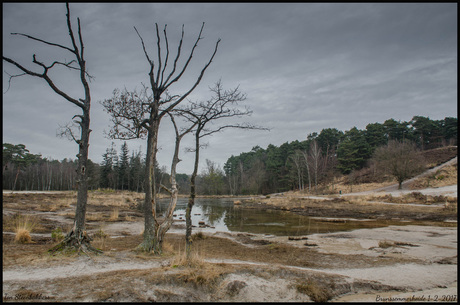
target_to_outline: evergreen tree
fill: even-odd
[[[103,156],[103,161],[101,167],[101,187],[106,188],[114,188],[114,161],[115,163],[114,157],[116,157],[116,152],[113,141],[110,148],[106,149],[106,152]]]
[[[370,147],[371,153],[373,153],[377,147],[387,144],[388,140],[386,134],[386,129],[385,125],[378,123],[371,123],[366,126],[365,138]]]
[[[133,152],[129,163],[129,170],[130,190],[134,191],[139,192],[143,191],[144,175],[143,162],[141,159],[141,153],[140,151],[136,153]]]
[[[118,188],[122,190],[130,189],[129,188],[129,150],[126,141],[122,144],[120,155],[118,161],[117,171],[118,177]]]
[[[352,170],[357,169],[362,169],[371,155],[370,152],[370,147],[365,138],[364,132],[354,127],[345,133],[345,139],[339,146],[337,151],[338,159],[338,163],[337,168],[344,174],[349,174]]]
[[[450,146],[451,145],[457,145],[458,133],[457,131],[458,127],[458,120],[457,118],[449,117],[444,118],[443,131],[444,138]]]

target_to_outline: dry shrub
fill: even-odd
[[[394,245],[396,244],[390,241],[385,240],[383,241],[379,241],[379,244],[378,244],[380,248],[384,248],[384,249],[392,247],[396,246]]]
[[[87,221],[100,221],[104,220],[104,215],[102,213],[96,212],[94,213],[87,213],[86,218]],[[75,216],[74,213],[71,215]]]
[[[326,286],[311,280],[307,280],[306,282],[301,282],[297,283],[296,288],[299,292],[306,294],[310,297],[313,302],[326,302],[330,299],[331,299],[333,295],[328,287],[326,287]]]
[[[16,234],[15,237],[14,241],[20,243],[29,243],[31,242],[31,238],[30,234],[37,224],[37,220],[32,217],[27,215],[25,216],[18,214],[13,217],[13,229]]]
[[[31,242],[31,238],[29,230],[23,229],[22,228],[17,230],[14,241],[18,243],[29,243]]]
[[[196,252],[192,252],[189,259],[187,259],[186,254],[185,252],[178,251],[180,252],[172,258],[170,265],[174,268],[179,267],[183,267],[200,268],[206,265],[206,264],[203,258]]]
[[[166,254],[170,253],[174,253],[174,248],[172,244],[168,242],[163,242],[162,247],[162,252]]]
[[[119,209],[118,207],[114,207],[114,208],[111,213],[110,218],[111,221],[115,221],[118,220],[119,216]]]
[[[192,236],[192,240],[195,240],[206,239],[206,235],[202,232],[200,231],[196,233]]]
[[[64,233],[63,235],[62,229],[58,227],[59,228],[54,229],[51,234],[52,239],[56,242],[58,242],[64,239],[65,237]]]
[[[93,237],[93,245],[97,248],[102,249],[100,250],[105,250],[106,242],[107,239],[110,238],[108,234],[107,234],[100,228],[97,232],[93,234],[92,239]]]
[[[233,269],[223,265],[218,265],[209,263],[205,263],[201,260],[200,264],[190,267],[185,268],[178,274],[176,276],[180,283],[190,284],[196,287],[201,287],[206,289],[210,289],[214,291],[219,285],[219,283],[223,278],[226,274],[231,273]]]

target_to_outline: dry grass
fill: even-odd
[[[88,221],[96,221],[94,222],[106,220],[103,213],[99,212],[95,212],[91,213],[87,212],[86,219]],[[75,213],[72,213],[64,216],[69,216],[73,218],[75,215]]]
[[[96,190],[98,191],[89,192],[88,197],[88,201],[91,205],[102,206],[107,206],[128,207],[131,205],[136,203],[136,201],[143,199],[145,195],[143,193],[139,193],[126,191],[100,190]]]
[[[199,268],[197,269],[202,268],[207,264],[201,256],[197,251],[192,251],[192,252],[189,259],[187,259],[185,251],[182,252],[179,248],[179,252],[175,255],[173,257],[170,262],[170,263],[173,268],[182,267]],[[163,250],[165,250],[164,247]]]
[[[134,217],[130,216],[127,214],[126,214],[124,218],[125,221],[129,221],[130,222],[135,220]]]
[[[110,215],[109,221],[110,219],[110,221],[114,221],[118,220],[119,216],[119,209],[118,207],[114,207]]]
[[[395,243],[390,241],[385,240],[383,241],[379,241],[378,245],[380,248],[384,248],[384,249],[392,247],[396,246],[395,245]]]
[[[32,241],[31,238],[30,233],[29,231],[25,229],[20,228],[16,230],[15,242],[22,243],[29,243]]]
[[[65,238],[65,236],[61,228],[59,227],[55,229],[54,229],[51,234],[51,238],[56,242],[59,242]]]
[[[39,226],[38,220],[34,217],[28,215],[16,214],[15,215],[4,217],[3,222],[3,230],[10,231],[14,231],[15,235],[14,241],[18,243],[31,243],[32,239],[30,234],[33,230]]]
[[[93,234],[92,239],[93,237],[93,241],[92,243],[95,247],[104,251],[105,250],[107,250],[106,243],[109,238],[110,238],[109,235],[104,232],[102,228],[100,228],[97,232]]]
[[[306,294],[310,297],[313,302],[326,302],[330,299],[332,298],[333,294],[331,290],[332,289],[327,289],[330,288],[322,284],[312,280],[309,280],[305,281],[299,281],[295,286],[298,291],[302,293]]]
[[[433,174],[428,176],[417,179],[409,185],[409,188],[414,190],[426,188],[441,187],[446,186],[453,185],[457,184],[458,180],[458,168],[457,164],[454,164],[443,168],[437,171]]]

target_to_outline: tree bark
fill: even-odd
[[[88,189],[88,173],[87,168],[88,158],[90,127],[90,107],[88,103],[83,112],[81,124],[81,137],[79,142],[79,146],[77,174],[77,204],[74,224],[72,229],[60,243],[49,250],[49,252],[53,253],[57,251],[76,250],[88,254],[88,252],[97,253],[102,253],[102,251],[94,247],[89,243],[93,240],[88,235],[86,231],[85,224]]]
[[[161,224],[156,223],[155,232],[156,238],[154,242],[154,252],[157,254],[161,254],[162,250],[162,244],[166,233],[170,228],[173,222],[173,213],[177,204],[178,195],[178,191],[176,179],[176,170],[177,164],[181,161],[179,158],[180,143],[182,138],[188,133],[192,130],[195,125],[196,124],[192,124],[187,130],[180,134],[174,119],[173,115],[169,113],[172,122],[176,133],[174,154],[172,159],[170,177],[171,189],[164,188],[169,192],[170,196],[170,202],[164,219]]]
[[[197,130],[195,137],[195,157],[194,170],[191,177],[190,194],[186,210],[186,233],[185,237],[186,243],[186,258],[189,262],[191,258],[192,238],[192,229],[191,212],[195,202],[196,193],[195,180],[197,175],[199,160],[199,146],[200,148],[199,139],[200,139],[199,130]]]
[[[144,215],[144,225],[143,242],[136,248],[139,250],[150,252],[154,250],[156,234],[155,235],[156,217],[156,200],[155,196],[156,192],[155,179],[155,173],[154,168],[156,159],[157,141],[159,122],[156,118],[158,114],[158,107],[153,106],[153,108],[150,117],[150,126],[147,137],[147,149],[144,188],[145,186]]]

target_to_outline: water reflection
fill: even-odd
[[[201,198],[196,198],[192,213],[192,225],[197,227],[205,225],[209,228],[216,231],[225,232],[234,231],[261,234],[269,234],[281,236],[299,236],[317,233],[324,233],[353,230],[354,229],[383,227],[394,224],[398,225],[415,224],[412,222],[406,222],[386,220],[359,220],[315,218],[284,211],[253,209],[248,209],[238,206],[234,207],[232,199],[221,198],[217,199]],[[185,212],[187,203],[187,199],[179,199],[174,214],[174,219],[178,222],[185,221]],[[157,213],[165,214],[168,200],[162,200],[157,207]]]

